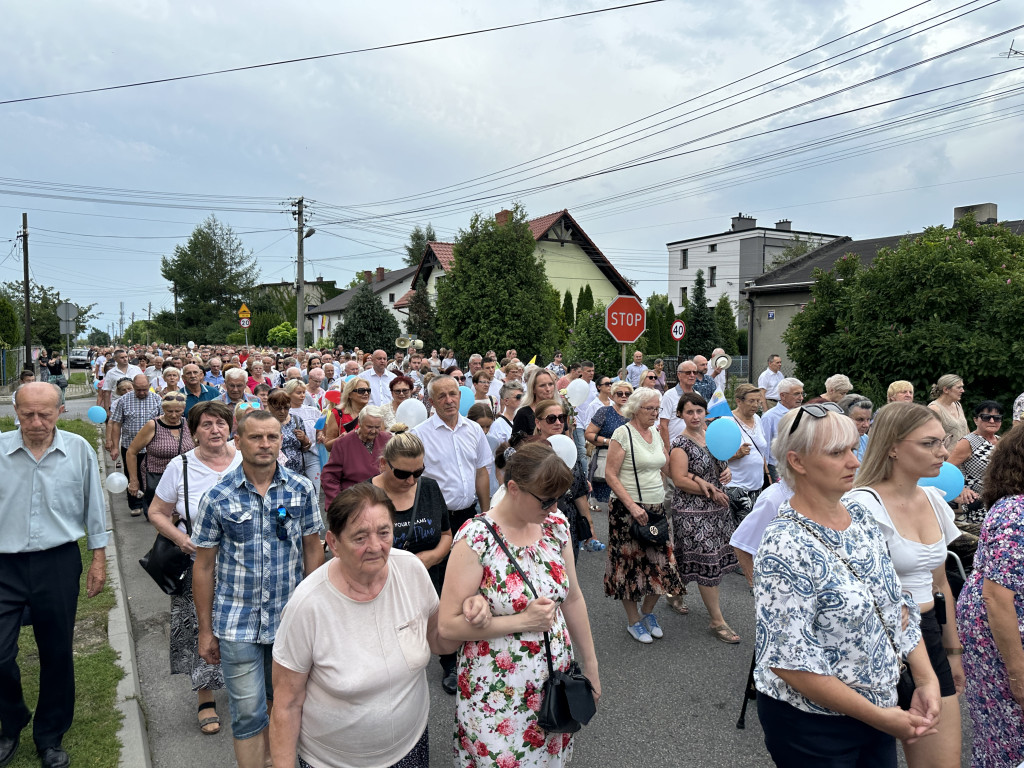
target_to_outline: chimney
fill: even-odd
[[[372,281],[373,273],[367,269],[362,272],[363,280],[364,282],[369,283]]]
[[[378,266],[376,269],[376,281],[379,282],[383,281],[385,276],[386,271],[385,268]]]
[[[740,213],[736,217],[732,217],[732,231],[739,231],[753,229],[756,225],[756,219]]]
[[[511,215],[511,211],[504,209],[495,215],[495,221],[498,226],[504,226],[508,221]]]
[[[776,230],[787,231],[792,231],[792,225],[791,221],[787,219],[784,219],[776,222],[775,226]]]
[[[969,213],[973,213],[977,223],[984,224],[994,224],[998,223],[997,214],[997,204],[993,203],[986,203],[955,207],[954,210],[954,224]]]

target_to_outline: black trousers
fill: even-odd
[[[71,726],[74,712],[75,688],[72,643],[82,567],[78,543],[72,542],[48,550],[24,553],[0,554],[0,725],[5,736],[15,737],[33,717],[24,700],[17,657],[19,635],[24,608],[29,607],[39,655],[40,672],[39,693],[33,725],[33,740],[39,750],[60,746],[63,736]]]
[[[126,496],[129,509],[133,510],[147,508],[143,498],[136,497],[131,491],[126,491]],[[144,465],[145,453],[138,453],[136,459],[136,468],[140,486],[145,482],[144,477]],[[120,452],[125,475],[130,477],[127,466],[127,448],[120,446]]]

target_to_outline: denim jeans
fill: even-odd
[[[585,428],[578,427],[573,430],[573,439],[577,449],[578,459],[585,474],[588,474],[588,458],[586,453]]]
[[[272,644],[263,644],[231,641],[220,639],[221,665],[229,698],[232,732],[235,739],[243,740],[256,736],[270,725],[266,702],[273,699],[272,678]]]

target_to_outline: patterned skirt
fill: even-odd
[[[677,491],[674,495],[672,505],[672,522],[674,549],[678,573],[685,584],[695,580],[699,586],[717,587],[724,573],[739,571],[739,566],[734,551],[729,542],[735,527],[729,507],[715,507],[705,510],[686,508],[686,502],[694,497]]]
[[[193,691],[222,689],[225,684],[220,665],[210,665],[198,654],[198,624],[193,597],[193,571],[190,567],[186,574],[185,589],[182,595],[171,596],[170,636],[170,660],[171,674],[190,674]]]
[[[605,594],[615,599],[640,603],[647,595],[684,594],[685,588],[677,570],[673,548],[672,521],[669,515],[669,541],[662,547],[647,547],[631,537],[628,526],[633,517],[619,500],[615,499],[609,507],[609,534],[607,546],[607,558],[604,585]],[[644,505],[645,509],[660,512],[664,509],[661,504]]]

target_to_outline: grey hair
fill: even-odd
[[[473,362],[478,361],[482,362],[483,358],[479,353],[475,353],[471,355],[468,360],[468,364]]]
[[[238,378],[242,379],[243,381],[247,381],[248,377],[246,371],[240,368],[231,368],[224,372],[225,380],[230,380]],[[165,369],[165,371],[169,369]]]
[[[447,381],[458,384],[452,376],[444,374],[434,376],[427,385],[428,396],[433,399],[436,386],[438,382]]]
[[[285,372],[286,378],[290,373],[292,370],[297,371],[301,377],[302,372],[301,369],[295,366],[290,366],[292,367],[287,368]]]
[[[359,424],[363,424],[366,418],[376,418],[383,419],[383,413],[381,407],[379,406],[368,404],[362,408],[357,418]]]
[[[516,360],[509,363],[506,367],[506,373],[511,370],[524,370],[524,366],[522,362]]]
[[[841,398],[838,404],[848,416],[851,415],[851,411],[855,409],[864,409],[873,410],[873,404],[871,400],[861,395],[854,393],[850,393]]]
[[[661,398],[661,394],[655,389],[648,387],[642,387],[634,390],[627,401],[623,409],[623,415],[628,419],[632,419],[636,414],[636,412],[648,402],[653,400],[660,402]]]
[[[165,378],[166,372],[173,372],[178,374],[179,378],[181,377],[182,373],[180,369],[172,365],[173,366],[167,366],[163,368],[161,373]]]
[[[812,453],[827,453],[852,447],[858,438],[857,428],[851,419],[832,411],[827,412],[824,418],[803,417],[798,428],[793,434],[792,425],[802,408],[793,408],[779,422],[775,439],[771,442],[771,453],[776,459],[776,466],[781,477],[794,489],[798,477],[789,464],[787,456],[791,451],[801,455]]]
[[[523,381],[509,381],[503,384],[499,393],[499,398],[503,400],[508,397],[514,392],[520,392],[525,393],[525,387]]]
[[[825,379],[825,385],[826,391],[843,391],[848,394],[853,388],[849,377],[843,374],[835,374]]]
[[[798,379],[794,377],[787,377],[780,381],[777,388],[779,392],[784,392],[788,393],[797,388],[803,388],[803,383]]]

